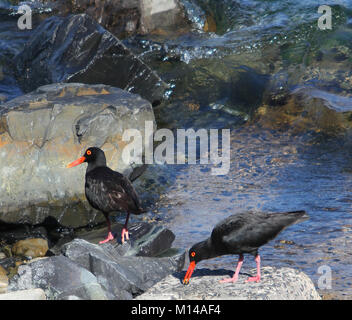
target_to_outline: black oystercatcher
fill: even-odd
[[[190,264],[182,284],[188,284],[194,269],[197,263],[202,260],[230,254],[239,254],[239,260],[233,277],[221,280],[221,282],[236,282],[243,262],[243,254],[246,253],[254,255],[257,266],[257,276],[248,278],[247,282],[255,281],[260,282],[260,257],[258,253],[258,248],[276,237],[284,228],[292,224],[305,220],[310,217],[303,211],[292,211],[294,212],[272,213],[267,214],[263,213],[243,213],[230,216],[216,225],[212,232],[211,236],[207,239],[194,245],[189,251]]]
[[[101,211],[104,215],[107,221],[108,227],[108,234],[107,238],[99,243],[104,243],[114,239],[114,238],[111,232],[111,225],[109,215],[110,212],[119,211],[127,212],[127,215],[124,227],[122,230],[121,239],[122,243],[130,238],[129,237],[127,226],[130,213],[135,214],[140,214],[146,212],[141,208],[139,199],[129,179],[118,172],[112,170],[106,166],[106,160],[104,152],[100,149],[96,147],[91,147],[86,150],[84,156],[69,164],[66,168],[71,168],[84,162],[88,162],[85,178],[85,191],[86,197],[91,206],[96,209]]]

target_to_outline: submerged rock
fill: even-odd
[[[144,137],[145,121],[151,121],[156,129],[154,116],[151,104],[138,96],[114,87],[102,85],[71,84],[54,84],[41,87],[31,93],[16,98],[2,105],[0,112],[0,191],[0,221],[11,223],[20,223],[39,224],[50,216],[56,219],[62,226],[77,227],[104,220],[103,215],[90,207],[85,198],[84,189],[85,165],[67,170],[66,165],[82,155],[87,147],[96,146],[104,150],[109,167],[127,175],[133,171],[131,163],[125,163],[122,158],[122,150],[127,143],[122,140],[123,131],[130,128],[138,128]]]
[[[193,274],[189,285],[185,286],[182,283],[185,272],[176,273],[165,278],[140,296],[136,297],[136,300],[184,300],[202,300],[206,299],[223,300],[321,300],[321,299],[309,277],[302,272],[288,268],[282,268],[262,267],[262,281],[258,283],[246,283],[245,281],[249,275],[240,273],[239,280],[235,283],[220,283],[219,280],[233,275],[233,271],[225,270],[196,269]],[[255,274],[257,270],[252,270],[251,273]]]
[[[257,120],[261,126],[271,129],[280,130],[291,130],[295,133],[305,133],[310,132],[316,134],[322,134],[328,136],[346,136],[351,135],[352,103],[351,97],[340,95],[317,89],[313,87],[299,87],[290,93],[285,99],[284,104],[279,106],[271,104],[264,104],[256,112]]]
[[[161,80],[159,76],[129,50],[123,43],[86,14],[72,15],[65,18],[53,16],[47,19],[40,24],[24,47],[23,51],[15,57],[17,68],[17,77],[21,86],[25,92],[29,92],[42,85],[59,82],[80,82],[90,84],[100,83],[121,88],[132,93],[137,93],[154,104],[160,103],[167,85]]]

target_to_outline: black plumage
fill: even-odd
[[[88,201],[94,208],[101,211],[106,214],[115,211],[122,211],[137,214],[142,213],[139,199],[129,179],[118,172],[112,170],[105,166],[103,167],[98,167],[90,171],[87,170],[85,178],[85,193]]]
[[[224,280],[223,282],[235,282],[238,277],[239,271],[243,262],[243,254],[249,254],[254,255],[257,263],[257,276],[249,279],[249,281],[260,281],[260,257],[257,251],[260,247],[276,237],[281,231],[290,225],[304,220],[309,218],[305,211],[294,211],[292,212],[270,213],[264,213],[258,212],[254,213],[250,212],[232,215],[218,223],[214,228],[209,238],[196,244],[189,250],[190,266],[185,276],[184,283],[188,283],[196,263],[202,260],[230,254],[238,254],[240,258],[233,278]]]
[[[88,162],[85,178],[85,194],[88,201],[92,207],[102,212],[107,220],[108,228],[108,237],[99,243],[103,243],[113,239],[113,236],[111,232],[111,225],[109,215],[112,212],[121,211],[127,213],[126,221],[121,236],[122,242],[129,238],[127,226],[130,213],[138,215],[145,212],[141,207],[139,198],[132,184],[129,179],[120,173],[113,170],[106,166],[106,160],[104,152],[101,149],[93,147],[86,150],[85,155],[69,165],[68,168],[84,162]]]

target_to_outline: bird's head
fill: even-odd
[[[184,278],[183,283],[185,285],[189,284],[189,281],[197,263],[207,257],[206,246],[204,241],[199,243],[198,243],[191,247],[189,251],[189,259],[190,263],[188,269]]]
[[[85,151],[84,155],[71,163],[67,165],[67,169],[81,164],[85,162],[89,164],[95,164],[106,165],[106,160],[104,152],[100,149],[96,147],[90,147]]]

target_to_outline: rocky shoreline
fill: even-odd
[[[239,282],[233,285],[218,285],[218,279],[234,271],[198,269],[190,286],[184,288],[180,281],[184,274],[185,250],[171,247],[176,236],[169,230],[157,224],[139,222],[130,226],[133,240],[123,245],[114,242],[101,245],[96,244],[106,233],[106,228],[79,231],[79,228],[98,225],[104,217],[89,206],[84,196],[84,168],[78,168],[75,175],[65,169],[65,165],[80,155],[90,145],[101,147],[106,153],[109,166],[131,177],[139,176],[144,168],[133,163],[125,164],[121,160],[121,152],[125,142],[120,138],[126,128],[139,128],[143,133],[144,121],[152,121],[156,129],[156,122],[153,108],[168,98],[170,86],[137,54],[131,51],[119,37],[135,34],[165,34],[177,26],[174,35],[190,28],[184,6],[177,0],[163,1],[163,6],[156,9],[154,0],[92,2],[80,0],[76,1],[63,1],[56,8],[62,16],[51,16],[40,24],[14,59],[13,77],[25,94],[6,102],[6,96],[1,97],[0,124],[0,209],[0,299],[98,300],[189,299],[321,299],[312,282],[304,273],[288,268],[263,268],[263,283],[245,285],[246,274],[241,274]],[[335,95],[319,90],[297,89],[291,93],[285,72],[267,76],[269,63],[263,63],[263,74],[247,66],[229,76],[228,66],[212,65],[213,71],[209,72],[209,61],[204,59],[198,69],[205,73],[206,85],[193,77],[188,81],[200,86],[190,87],[196,100],[211,102],[214,110],[222,107],[221,101],[225,89],[240,110],[250,104],[259,124],[270,129],[285,130],[292,128],[297,132],[312,130],[330,135],[341,134],[350,135],[351,98],[340,99]],[[183,101],[193,113],[205,107],[186,97]],[[168,62],[168,67],[180,57],[162,53],[159,59]],[[223,83],[220,88],[208,89],[209,80],[219,78]],[[216,26],[210,26],[211,18],[207,18],[201,30],[216,30]],[[122,226],[116,223],[112,229],[120,235]],[[234,119],[239,113],[224,106]],[[160,46],[160,52],[167,51],[167,46]],[[17,230],[6,232],[5,228]]]
[[[76,238],[65,243],[58,244],[53,248],[48,249],[46,239],[27,239],[16,242],[12,247],[12,256],[0,260],[0,287],[2,294],[0,299],[6,299],[6,294],[10,294],[10,298],[16,291],[43,289],[46,299],[55,300],[80,299],[97,300],[121,300],[130,299],[146,290],[169,274],[183,269],[186,251],[170,247],[175,237],[171,231],[160,226],[147,223],[131,224],[130,231],[133,238],[128,242],[121,245],[115,241],[101,245],[96,244],[101,238],[101,233],[106,232],[105,228],[95,230],[85,233],[84,237],[90,241],[80,238]],[[9,279],[6,275],[6,271],[2,266],[14,265],[16,270]],[[120,224],[113,224],[113,233],[118,233],[122,227]],[[38,292],[33,290],[35,294],[34,298]]]
[[[32,239],[19,241],[12,246],[13,258],[17,271],[8,279],[6,271],[1,265],[8,258],[0,259],[0,300],[16,299],[31,300],[147,300],[287,300],[321,300],[310,278],[302,272],[289,268],[262,267],[262,281],[258,283],[245,283],[245,279],[251,274],[240,273],[238,282],[223,284],[218,281],[234,273],[230,270],[222,270],[196,269],[190,285],[184,287],[182,280],[185,274],[185,251],[171,247],[175,236],[171,231],[160,226],[146,223],[131,224],[132,240],[121,245],[115,241],[101,245],[96,244],[106,230],[102,228],[84,234],[84,238],[76,238],[55,246],[47,251],[42,251],[44,240]],[[114,223],[113,232],[118,234],[122,226]],[[23,258],[16,263],[15,256]],[[249,272],[255,273],[255,269]]]

